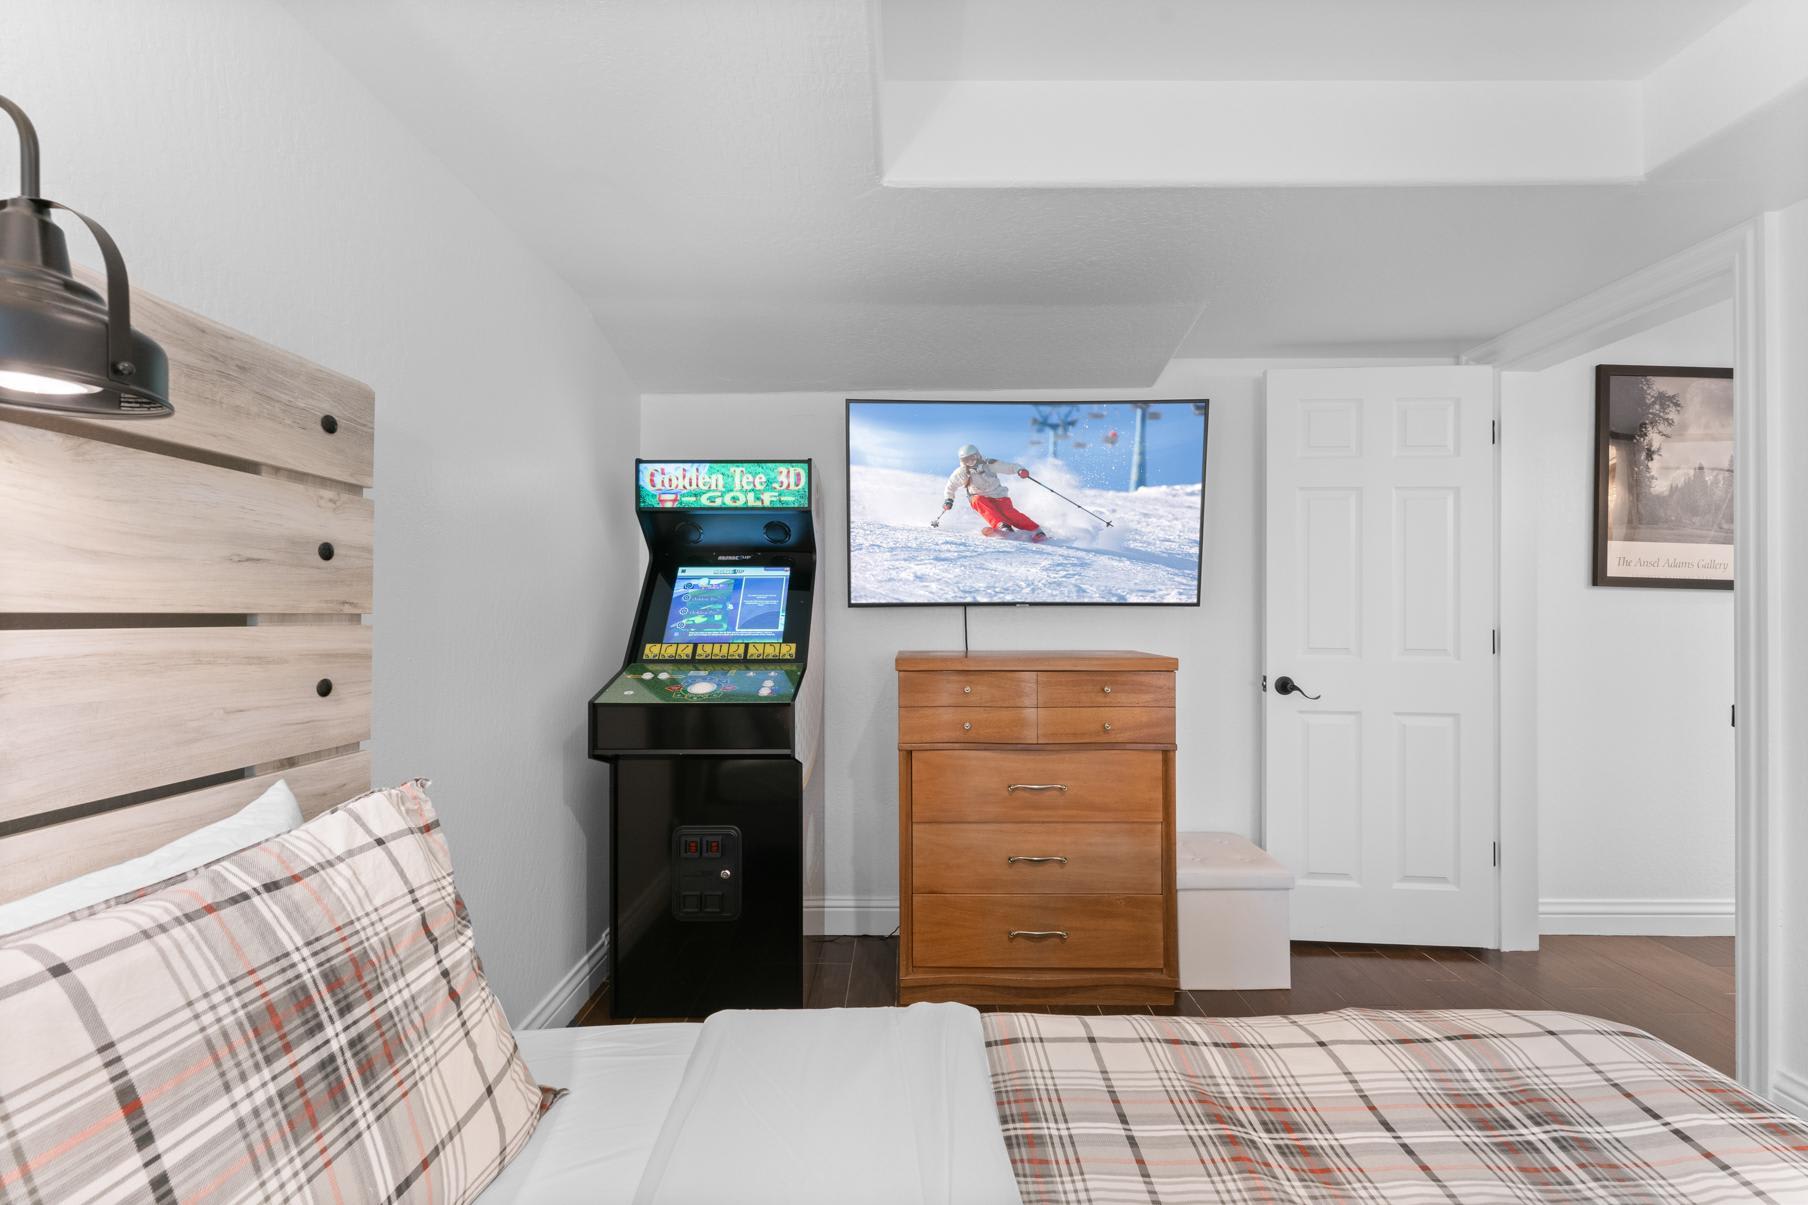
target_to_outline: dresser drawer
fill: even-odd
[[[1159,894],[1162,889],[1161,857],[1162,829],[1153,824],[1023,823],[922,823],[913,827],[912,889],[924,894],[1057,893]]]
[[[1039,705],[1045,707],[1075,707],[1098,706],[1131,707],[1173,707],[1175,699],[1175,677],[1174,673],[1133,671],[1115,672],[1072,671],[1068,672],[1040,672],[1037,676],[1037,697]]]
[[[1034,707],[1037,703],[1037,674],[1030,672],[976,671],[913,671],[898,674],[899,703],[901,708],[918,707]]]
[[[1003,707],[903,707],[899,713],[899,739],[901,744],[1035,744],[1037,731],[1037,713],[1034,709]]]
[[[921,894],[912,896],[913,964],[920,967],[1146,969],[1162,968],[1164,952],[1163,897],[1159,895],[945,895]]]
[[[1164,818],[1165,756],[1160,752],[1103,750],[1089,751],[931,750],[911,755],[911,816],[917,823],[941,821],[1159,821]]]
[[[1080,743],[1174,744],[1175,739],[1175,713],[1171,708],[1102,706],[1098,707],[1044,707],[1037,712],[1038,742],[1053,744]]]

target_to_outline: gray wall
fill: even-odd
[[[973,648],[1135,648],[1179,657],[1179,820],[1182,828],[1258,833],[1260,806],[1261,401],[1263,365],[1249,362],[1176,361],[1156,386],[1147,390],[1035,391],[1035,398],[1211,397],[1201,607],[973,608],[970,618]],[[844,399],[862,392],[644,396],[641,454],[653,458],[695,456],[814,457],[818,467],[819,528],[824,569],[818,606],[827,613],[829,672],[823,769],[826,815],[826,876],[811,887],[813,921],[829,932],[887,933],[897,923],[896,700],[893,657],[901,649],[959,649],[962,636],[960,608],[851,608],[847,607]],[[957,396],[870,391],[863,396]],[[940,500],[926,499],[925,522]]]
[[[265,0],[137,4],[68,0],[9,0],[0,23],[0,87],[32,115],[43,137],[45,192],[98,218],[119,242],[136,285],[371,384],[376,392],[375,756],[378,781],[431,776],[486,968],[511,1016],[522,1017],[585,955],[606,920],[604,774],[583,756],[584,700],[615,664],[633,598],[639,543],[625,483],[638,434],[636,394],[584,305],[278,6]],[[0,176],[15,179],[13,140],[0,136]]]

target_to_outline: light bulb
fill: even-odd
[[[23,393],[54,396],[73,396],[100,392],[98,387],[48,376],[0,369],[0,388]]]

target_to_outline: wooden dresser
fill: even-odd
[[[903,652],[898,655],[900,786],[900,1003],[950,999],[975,1004],[1171,1004],[1178,984],[1174,779],[1176,658],[1134,652]]]

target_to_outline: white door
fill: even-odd
[[[1292,935],[1303,940],[1496,946],[1495,456],[1492,444],[1493,372],[1488,366],[1275,370],[1266,374],[1265,835],[1269,850],[1296,873]],[[1300,690],[1280,693],[1289,678]]]

